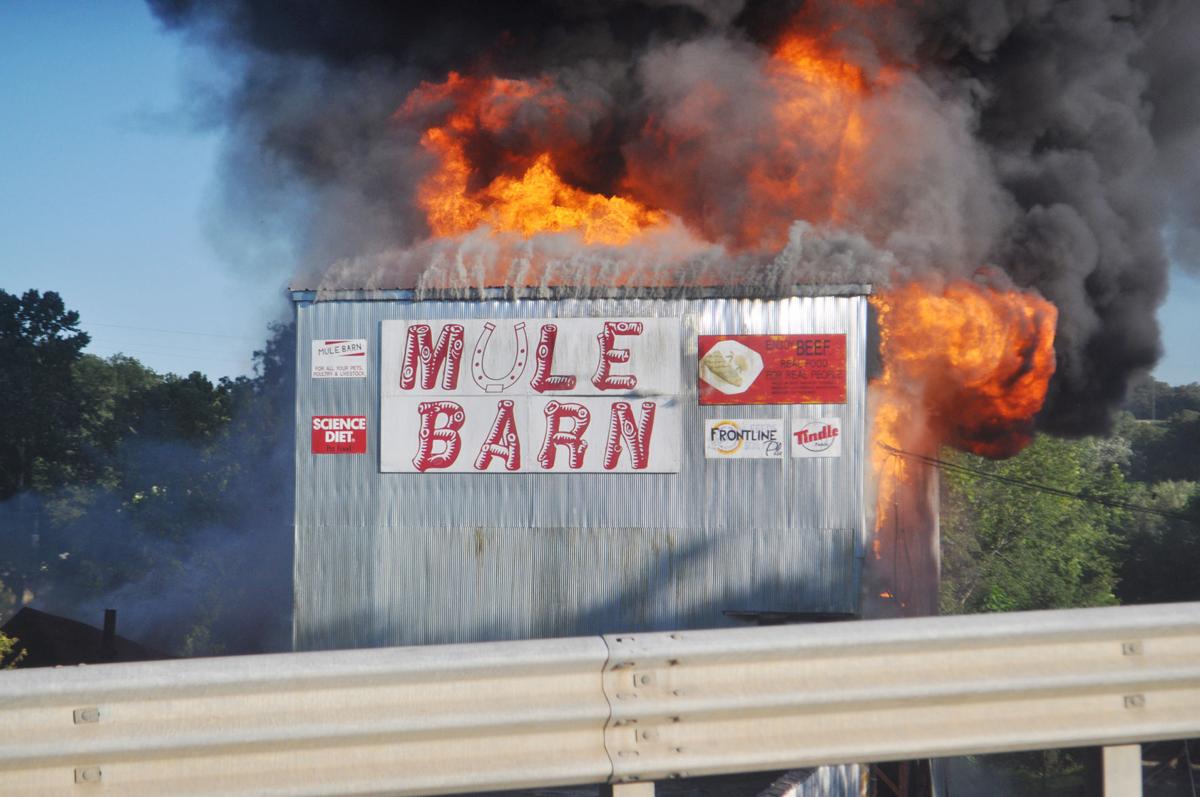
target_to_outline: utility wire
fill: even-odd
[[[1096,496],[1083,495],[1047,485],[1030,482],[972,468],[925,455],[901,450],[880,442],[877,444],[893,455],[903,457],[948,471],[990,480],[1010,485],[1089,503],[1097,504],[1113,508],[1155,515],[1196,525],[1196,520],[1186,515],[1137,504]]]
[[[246,336],[194,331],[128,325],[122,324],[105,323],[88,321],[82,322],[81,326],[103,327],[184,335],[230,339],[254,341],[259,341],[265,338],[260,337]]]

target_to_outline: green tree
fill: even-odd
[[[1122,603],[1130,604],[1193,601],[1200,600],[1200,484],[1194,481],[1165,481],[1153,484],[1133,484],[1132,502],[1191,519],[1186,520],[1147,513],[1132,513],[1126,528],[1127,552],[1120,564],[1120,583],[1117,593]]]
[[[0,631],[0,669],[11,668],[15,666],[24,655],[24,651],[14,654],[19,639],[7,636]],[[0,622],[7,621],[16,605],[16,599],[12,592],[7,589],[0,581]]]
[[[114,486],[116,477],[115,456],[122,441],[131,434],[136,434],[140,424],[141,396],[149,392],[162,381],[162,377],[132,357],[120,354],[105,358],[85,353],[74,366],[75,381],[86,400],[81,426],[83,446],[92,469],[83,475],[85,481]]]
[[[11,356],[0,360],[0,380],[20,399],[21,425],[53,433],[33,438],[0,438],[3,497],[17,495],[17,500],[0,501],[0,578],[49,611],[73,614],[103,598],[141,604],[144,617],[157,617],[139,630],[145,642],[181,653],[251,652],[285,644],[291,600],[289,519],[291,508],[293,438],[294,327],[274,326],[263,350],[255,353],[255,375],[214,383],[201,373],[161,375],[122,354],[105,359],[80,353],[87,336],[77,331],[78,314],[67,312],[56,294],[29,292],[19,299],[0,293],[0,332]]]
[[[1127,416],[1119,420],[1117,433],[1127,437],[1131,442],[1133,453],[1129,475],[1132,480],[1150,483],[1194,480],[1200,477],[1200,411],[1183,409],[1164,420],[1156,421],[1135,420]]]
[[[1192,383],[1184,385],[1174,386],[1158,381],[1147,375],[1133,384],[1125,406],[1136,418],[1144,420],[1158,420],[1167,418],[1185,410],[1200,411],[1200,383]]]
[[[954,471],[944,474],[941,523],[943,557],[941,603],[943,614],[1075,607],[1114,604],[1118,559],[1123,545],[1118,529],[1126,521],[1127,512]],[[1070,441],[1039,435],[1025,451],[1010,460],[995,462],[960,453],[947,453],[948,460],[978,471],[1026,482],[1041,484],[1087,496],[1123,501],[1129,492],[1120,468],[1130,455],[1125,441],[1092,439]]]
[[[10,669],[15,667],[24,654],[23,650],[14,656],[14,651],[19,640],[0,633],[0,669]]]
[[[84,400],[75,383],[73,367],[90,337],[78,329],[79,315],[74,311],[67,311],[58,293],[29,290],[19,297],[0,290],[0,396],[4,397],[6,421],[0,429],[0,502],[25,490],[46,488],[68,481],[79,456],[77,433],[83,413]]]

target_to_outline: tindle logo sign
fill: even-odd
[[[797,426],[792,434],[792,456],[797,457],[839,457],[841,453],[841,419],[834,417],[795,422]]]
[[[366,454],[367,424],[365,416],[312,416],[312,454]]]

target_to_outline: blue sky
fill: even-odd
[[[140,0],[46,2],[38,0],[0,0],[0,288],[11,292],[57,290],[80,314],[93,342],[88,350],[103,356],[124,351],[159,371],[185,374],[198,369],[213,378],[248,373],[251,352],[265,340],[267,322],[287,317],[283,263],[278,271],[255,275],[224,262],[213,243],[222,231],[213,225],[220,130],[199,130],[187,115],[189,78],[203,68],[200,53],[161,29]],[[1172,385],[1200,380],[1200,281],[1174,269],[1169,299],[1160,313],[1166,353],[1155,374]]]
[[[38,2],[34,0],[5,0],[0,5],[0,287],[12,293],[31,289],[59,291],[69,307],[78,310],[93,341],[88,351],[105,356],[120,351],[134,356],[157,370],[183,373],[198,369],[214,377],[248,373],[251,352],[265,340],[267,322],[288,312],[278,274],[258,280],[237,272],[218,257],[209,238],[215,189],[219,131],[200,131],[185,117],[185,67],[197,58],[176,36],[164,34],[141,2]]]

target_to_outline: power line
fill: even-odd
[[[1182,514],[1108,498],[1080,494],[1047,485],[1036,483],[975,469],[929,456],[895,448],[879,441],[878,443],[883,449],[894,455],[908,458],[946,471],[968,475],[1084,502],[1102,505],[1107,507],[1160,516],[1166,518],[1183,521],[1195,525],[1196,519]]]
[[[89,326],[106,327],[172,334],[189,335],[230,339],[260,341],[259,337],[249,336],[229,335],[225,334],[156,328],[88,321],[80,325],[85,327]]]
[[[224,357],[215,353],[213,357],[202,354],[194,354],[180,355],[177,351],[167,350],[157,350],[141,347],[104,346],[99,350],[90,345],[85,353],[91,354],[102,359],[107,359],[115,355],[131,356],[137,359],[164,359],[174,357],[180,362],[185,364],[194,361],[202,361],[210,363],[220,363],[231,368],[235,366],[244,370],[252,364],[249,355],[244,359],[233,357]]]
[[[174,344],[169,341],[153,339],[149,340],[143,339],[131,340],[119,337],[111,337],[105,335],[91,339],[89,347],[98,346],[112,348],[134,348],[144,350],[154,350],[164,353],[173,353],[186,354],[190,353],[209,354],[217,354],[221,356],[251,358],[249,347],[242,349],[240,347],[232,348],[219,343],[207,346],[199,345],[182,345]]]

